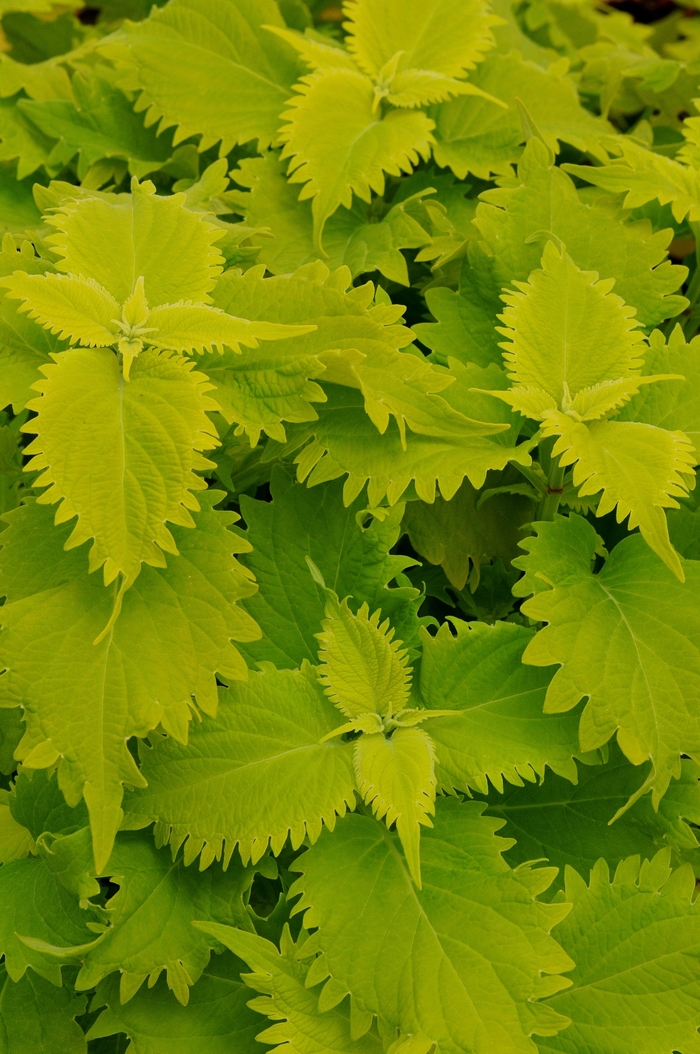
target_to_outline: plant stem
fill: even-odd
[[[564,480],[565,470],[558,461],[552,463],[547,490],[541,501],[537,518],[540,520],[552,520],[555,518],[564,488]]]

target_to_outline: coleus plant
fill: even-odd
[[[302,1054],[700,1054],[700,840],[700,514],[694,488],[700,443],[700,116],[700,21],[680,7],[653,27],[595,0],[400,0],[178,0],[53,6],[50,0],[3,0],[0,63],[0,461],[0,1053],[5,1054],[211,1054],[276,1049]]]

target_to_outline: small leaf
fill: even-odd
[[[410,873],[417,886],[421,889],[420,846],[420,825],[432,826],[429,815],[435,812],[435,749],[430,736],[420,728],[397,728],[389,738],[381,734],[364,734],[355,742],[354,761],[358,787],[366,803],[371,806],[376,817],[384,820],[389,828],[395,823],[403,847]]]
[[[328,696],[347,717],[353,718],[368,714],[393,715],[404,709],[410,694],[411,668],[406,669],[409,655],[401,647],[401,642],[393,639],[394,633],[387,619],[380,624],[381,611],[377,610],[370,617],[368,605],[364,603],[354,615],[345,598],[340,604],[334,596],[327,601],[322,633],[317,635],[320,642],[319,657],[320,661],[319,678]]]
[[[118,338],[118,330],[115,322],[121,315],[121,309],[114,297],[94,280],[74,275],[49,274],[43,275],[29,275],[18,271],[13,275],[0,281],[0,285],[8,290],[7,297],[24,301],[19,310],[25,312],[42,326],[63,339],[89,347],[112,345]]]

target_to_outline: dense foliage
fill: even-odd
[[[647,23],[597,0],[349,0],[342,7],[318,0],[108,0],[94,8],[36,0],[0,0],[0,506],[0,1054],[432,1054],[700,1054],[700,643],[700,510],[694,490],[700,432],[700,19],[688,6],[646,11]]]

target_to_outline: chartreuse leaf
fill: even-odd
[[[14,511],[3,534],[0,589],[8,598],[2,609],[2,698],[4,705],[23,705],[27,730],[18,752],[28,768],[45,768],[59,761],[60,786],[72,806],[84,796],[90,816],[97,870],[105,866],[121,816],[122,783],[144,784],[125,742],[131,735],[143,735],[161,723],[168,733],[185,741],[193,702],[207,713],[216,712],[216,671],[226,679],[246,678],[246,667],[230,639],[251,639],[260,630],[235,602],[255,590],[248,573],[231,554],[249,546],[226,529],[236,516],[211,510],[220,494],[208,492],[194,530],[174,529],[180,555],[167,569],[144,569],[137,585],[126,593],[121,618],[97,647],[92,642],[107,620],[114,601],[97,576],[87,576],[85,550],[64,550],[70,528],[53,528],[51,511],[35,503]],[[47,653],[46,640],[54,642]]]
[[[524,104],[550,149],[558,152],[560,140],[602,161],[608,160],[602,144],[614,129],[607,122],[581,105],[576,85],[565,62],[550,62],[555,56],[551,51],[542,65],[518,53],[533,47],[533,41],[519,33],[515,52],[506,46],[488,55],[470,76],[470,83],[487,97],[473,95],[452,99],[432,108],[430,114],[435,122],[434,158],[441,167],[450,167],[458,178],[464,179],[470,172],[482,179],[490,179],[492,174],[511,175],[511,167],[521,156],[524,137],[518,102]],[[507,104],[507,108],[497,105],[495,99]],[[496,36],[503,31],[498,26]]]
[[[542,140],[532,136],[518,165],[518,184],[486,191],[481,197],[474,221],[481,235],[481,246],[489,256],[494,292],[514,280],[525,281],[532,270],[540,266],[543,239],[549,234],[560,239],[577,265],[583,269],[596,271],[602,279],[615,278],[614,293],[637,310],[637,317],[644,326],[657,324],[665,318],[676,314],[686,306],[685,298],[673,295],[683,280],[685,272],[666,259],[666,250],[672,237],[672,229],[653,232],[649,220],[629,220],[605,199],[588,204],[581,201],[572,181],[560,168],[552,164],[551,155]]]
[[[534,509],[532,501],[527,495],[504,493],[494,495],[482,504],[478,504],[480,495],[468,481],[464,481],[454,497],[448,502],[437,496],[433,504],[415,501],[407,503],[403,523],[414,549],[432,563],[441,565],[450,583],[462,591],[468,580],[472,589],[478,587],[481,564],[499,558],[508,563],[518,552],[518,543],[523,533],[521,525],[532,520]]]
[[[674,218],[679,223],[687,216],[690,221],[700,220],[700,175],[697,169],[668,157],[645,148],[628,137],[619,137],[609,144],[614,157],[611,164],[594,167],[568,164],[564,166],[567,171],[614,194],[626,193],[623,204],[624,208],[637,208],[655,199],[662,205],[670,204]]]
[[[613,869],[630,854],[650,858],[660,849],[671,845],[678,854],[696,848],[697,838],[686,820],[696,823],[700,810],[699,769],[694,762],[683,760],[680,780],[673,781],[655,813],[649,794],[641,798],[611,824],[612,817],[623,808],[642,783],[650,767],[648,761],[641,771],[626,760],[617,746],[610,743],[610,759],[604,764],[578,764],[578,782],[568,782],[556,775],[548,775],[542,784],[506,788],[502,794],[490,791],[488,801],[488,813],[507,821],[502,833],[517,840],[504,856],[513,867],[527,860],[545,858],[560,869],[554,885],[564,887],[564,865],[572,867],[586,879],[602,853]]]
[[[387,1030],[410,1033],[427,1047],[434,1042],[446,1054],[497,1047],[498,1051],[532,1054],[537,1050],[530,1035],[555,1034],[568,1020],[536,1000],[568,984],[558,973],[571,969],[571,961],[548,932],[569,910],[567,905],[543,905],[535,897],[552,882],[552,870],[510,869],[500,855],[509,843],[493,836],[499,822],[481,815],[484,806],[450,800],[439,803],[434,829],[425,830],[422,841],[423,890],[417,890],[396,847],[396,837],[371,818],[351,815],[340,822],[332,836],[324,835],[294,866],[304,873],[290,892],[303,894],[297,910],[305,911],[304,926],[319,928],[306,944],[307,951],[323,953],[312,965],[306,983],[316,983],[331,975],[328,1004],[350,991],[354,1013],[381,1016]]]
[[[85,1036],[80,1026],[74,1019],[84,1013],[85,997],[75,995],[66,987],[56,987],[30,970],[18,983],[11,980],[4,967],[0,967],[0,1051],[4,1054],[86,1054],[87,1050]]]
[[[325,611],[326,595],[309,573],[307,557],[318,567],[325,581],[340,595],[353,597],[355,603],[367,603],[372,611],[381,610],[383,618],[389,617],[398,637],[407,644],[416,645],[419,622],[415,613],[419,593],[408,584],[389,588],[389,583],[413,563],[409,558],[390,554],[400,536],[403,505],[397,505],[383,518],[360,527],[357,518],[366,505],[360,497],[344,508],[341,483],[334,481],[310,489],[294,482],[287,469],[274,465],[270,486],[272,502],[258,501],[243,494],[240,504],[252,550],[241,557],[259,584],[259,591],[245,601],[245,607],[262,629],[262,638],[243,646],[242,651],[251,662],[270,661],[278,667],[297,667],[305,659],[314,664],[319,646],[316,636]]]
[[[364,734],[354,745],[354,764],[359,791],[378,819],[384,819],[388,827],[395,823],[410,873],[417,886],[421,889],[420,838],[420,826],[432,826],[429,816],[435,812],[436,777],[435,772],[435,749],[432,739],[421,729],[415,727],[397,728],[389,738],[379,734]]]
[[[9,809],[15,821],[24,827],[36,841],[44,832],[50,832],[55,835],[71,833],[86,826],[89,821],[85,805],[81,800],[75,808],[68,805],[59,787],[57,779],[42,770],[34,771],[22,768],[18,775],[9,797]]]
[[[249,193],[235,190],[226,193],[225,200],[255,228],[268,226],[273,237],[262,239],[258,259],[273,274],[289,273],[317,259],[313,238],[313,221],[310,202],[298,200],[298,189],[286,180],[284,165],[276,153],[271,151],[263,157],[244,158],[230,175],[239,186],[248,188]],[[408,269],[402,249],[423,247],[431,240],[421,213],[421,202],[417,196],[393,204],[378,222],[367,204],[355,200],[350,210],[341,206],[327,221],[324,231],[324,249],[328,256],[327,263],[331,271],[345,264],[354,276],[376,270],[399,284],[409,285]]]
[[[193,371],[194,364],[172,353],[145,350],[134,362],[130,384],[124,384],[117,358],[110,349],[77,349],[55,356],[55,363],[42,368],[45,378],[36,385],[42,395],[27,405],[37,413],[23,428],[37,436],[26,449],[33,457],[27,468],[41,472],[36,485],[50,488],[39,497],[40,504],[61,502],[56,519],[61,523],[78,517],[68,544],[76,547],[91,538],[90,571],[103,567],[105,585],[121,574],[127,587],[135,581],[143,562],[154,567],[165,567],[165,552],[177,554],[178,548],[165,522],[192,527],[192,512],[200,508],[193,492],[206,486],[196,472],[212,465],[200,452],[219,444],[207,412],[218,406],[206,393],[211,387],[204,376]]]
[[[345,266],[332,274],[320,261],[299,269],[294,275],[263,279],[263,268],[252,268],[242,276],[232,270],[219,282],[215,293],[217,305],[231,312],[245,312],[245,318],[273,317],[283,322],[306,320],[307,326],[275,326],[278,336],[288,332],[291,340],[276,344],[274,350],[247,355],[238,363],[213,361],[214,379],[220,383],[222,408],[228,420],[238,422],[256,443],[262,428],[279,443],[287,437],[281,420],[302,422],[316,419],[316,410],[309,404],[325,399],[324,391],[311,377],[359,388],[364,395],[366,411],[381,433],[393,415],[403,433],[407,424],[413,430],[437,435],[492,434],[505,429],[497,423],[475,421],[440,394],[453,385],[454,377],[436,369],[421,356],[399,351],[410,343],[413,333],[400,323],[404,307],[384,303],[372,304],[374,289],[371,284],[350,290],[351,274]],[[203,367],[209,371],[212,360],[204,360]],[[255,327],[271,325],[254,321]]]
[[[601,1054],[626,1054],[633,1050],[680,1050],[693,1054],[700,1051],[700,992],[696,966],[700,948],[700,906],[694,899],[695,881],[692,869],[687,865],[671,873],[668,849],[641,864],[638,857],[630,857],[619,865],[611,882],[607,861],[598,860],[588,883],[569,867],[566,873],[566,898],[575,906],[556,931],[564,949],[576,960],[571,988],[550,998],[547,1005],[572,1019],[569,1028],[555,1038],[540,1041],[540,1050],[566,1054],[577,1054],[586,1049]]]
[[[572,409],[577,409],[575,397],[584,390],[638,371],[642,365],[642,334],[633,308],[626,306],[620,297],[611,292],[613,280],[599,280],[596,272],[583,272],[566,253],[560,253],[550,240],[545,247],[541,269],[534,270],[526,283],[515,282],[517,292],[504,292],[503,334],[507,339],[503,345],[506,368],[516,387],[502,397],[527,413],[531,400],[549,395],[551,408],[558,408],[569,395]],[[541,417],[545,410],[537,408],[530,416]]]
[[[682,582],[683,572],[679,557],[670,541],[664,508],[679,508],[676,498],[687,495],[688,482],[683,476],[694,476],[693,469],[698,457],[688,437],[683,432],[673,432],[644,423],[595,420],[587,423],[576,421],[565,413],[549,411],[543,426],[543,434],[558,436],[552,451],[563,467],[574,464],[573,481],[581,498],[602,491],[596,515],[601,516],[615,510],[618,523],[628,518],[628,529],[639,527],[642,537]]]
[[[260,1016],[247,1006],[251,993],[240,977],[244,964],[229,954],[213,955],[196,984],[191,988],[189,1002],[185,1008],[175,1001],[162,976],[152,988],[143,987],[125,1004],[120,1004],[118,980],[113,975],[101,982],[91,1005],[95,1009],[107,1005],[90,1029],[87,1038],[92,1041],[122,1033],[130,1037],[132,1054],[193,1054],[198,1050],[206,1050],[207,1054],[229,1054],[233,1049],[239,1054],[258,1054],[261,1049],[255,1038],[261,1023]],[[227,932],[229,927],[220,927]]]
[[[202,214],[187,210],[185,194],[157,197],[153,183],[132,180],[130,195],[113,195],[66,197],[45,221],[58,232],[47,237],[47,242],[59,257],[56,267],[58,271],[94,279],[122,305],[134,292],[139,278],[144,279],[146,297],[151,308],[181,301],[211,302],[208,295],[222,269],[223,257],[214,244],[223,233]],[[110,251],[104,252],[104,243],[109,243]],[[95,238],[95,230],[101,231],[101,238]]]
[[[528,466],[531,462],[528,444],[515,445],[518,430],[509,423],[516,415],[500,417],[508,429],[497,435],[491,424],[483,425],[492,435],[473,435],[478,425],[473,417],[469,429],[472,434],[437,435],[408,433],[403,437],[392,420],[381,435],[364,410],[364,400],[359,392],[329,384],[326,388],[328,400],[319,410],[319,420],[309,425],[299,425],[290,430],[290,445],[304,447],[296,458],[299,480],[308,480],[310,486],[347,475],[344,490],[344,501],[350,504],[368,482],[369,505],[377,506],[386,494],[391,505],[399,500],[411,482],[415,483],[416,493],[424,501],[433,502],[437,483],[446,501],[453,497],[465,477],[478,489],[483,486],[488,470],[501,469],[512,460]],[[498,419],[498,412],[469,395],[469,385],[491,384],[504,377],[498,369],[495,374],[472,367],[464,376],[462,407],[474,413]],[[454,399],[457,384],[444,393]]]
[[[383,1045],[372,1031],[356,1037],[346,1001],[326,1010],[319,1006],[319,989],[305,985],[308,967],[299,961],[298,951],[286,926],[283,933],[280,952],[274,944],[257,935],[217,924],[196,922],[196,927],[208,932],[246,962],[252,972],[242,974],[242,978],[249,987],[262,994],[249,1002],[249,1006],[275,1023],[257,1035],[257,1039],[272,1046],[277,1051],[293,1051],[297,1054],[316,1054],[320,1051],[336,1054],[380,1054]]]
[[[377,610],[370,615],[368,605],[364,603],[355,615],[350,609],[346,599],[339,603],[332,595],[327,601],[322,631],[319,635],[319,678],[329,698],[350,720],[375,714],[390,718],[405,708],[410,695],[411,669],[407,668],[408,656],[400,641],[394,639],[394,632],[386,618],[380,625],[381,612]]]
[[[116,343],[121,335],[115,321],[121,314],[121,307],[110,293],[93,279],[80,276],[60,274],[32,275],[19,271],[4,280],[2,284],[10,298],[23,300],[18,310],[25,312],[42,326],[63,339],[89,347],[106,346]]]
[[[18,982],[25,974],[29,965],[39,975],[56,986],[61,986],[61,966],[56,960],[28,946],[20,938],[34,938],[49,945],[80,946],[95,940],[95,933],[86,925],[94,920],[94,916],[80,907],[76,896],[67,890],[59,878],[46,867],[40,858],[31,857],[4,864],[0,868],[0,901],[3,907],[0,917],[0,951],[4,956],[4,966],[12,982]]]
[[[700,716],[697,712],[695,684],[700,673],[700,620],[695,596],[700,583],[700,569],[695,561],[684,561],[686,584],[681,584],[637,535],[619,542],[598,575],[590,570],[598,539],[592,526],[576,515],[537,525],[537,535],[521,544],[529,553],[516,561],[527,573],[514,589],[519,596],[540,590],[521,607],[530,618],[548,623],[529,644],[523,656],[525,663],[544,666],[560,665],[546,692],[545,711],[560,714],[574,708],[585,695],[589,698],[579,724],[581,748],[587,751],[602,746],[615,732],[622,751],[635,766],[651,760],[653,768],[643,787],[652,786],[654,807],[681,771],[680,754],[700,756]]]
[[[43,165],[52,170],[49,161],[54,139],[45,135],[30,122],[18,108],[18,98],[0,98],[0,161],[16,161],[17,178],[22,179],[34,173]]]
[[[101,45],[101,50],[117,67],[121,74],[117,85],[125,90],[141,92],[135,108],[146,113],[145,121],[149,127],[159,121],[159,131],[176,125],[173,141],[175,145],[194,135],[201,135],[200,151],[219,143],[222,157],[237,144],[256,139],[260,150],[270,145],[276,137],[280,114],[299,71],[294,51],[263,26],[284,26],[277,4],[270,0],[176,0],[163,8],[153,10],[145,21],[128,24]],[[178,69],[178,76],[173,78],[173,69]]]
[[[522,665],[522,653],[534,636],[533,630],[500,621],[493,626],[476,622],[468,623],[452,618],[453,631],[445,623],[434,637],[422,630],[423,648],[419,686],[421,699],[429,710],[452,710],[452,715],[433,717],[427,727],[437,751],[436,773],[440,788],[446,792],[477,790],[486,794],[489,781],[502,792],[504,778],[515,785],[544,778],[546,768],[570,780],[577,778],[573,756],[578,753],[578,715],[543,714],[543,703],[552,672]]]
[[[268,666],[261,672],[251,674],[246,684],[234,684],[222,694],[217,720],[204,719],[192,727],[187,747],[171,739],[155,739],[151,748],[141,748],[141,765],[148,786],[128,796],[125,802],[126,825],[139,828],[155,820],[158,843],[172,842],[174,852],[185,842],[184,857],[188,864],[202,851],[201,869],[223,854],[226,867],[237,844],[243,861],[259,861],[271,843],[273,852],[279,854],[288,836],[296,849],[307,835],[313,842],[318,836],[324,823],[332,829],[337,815],[355,806],[351,747],[336,738],[325,740],[339,724],[339,715],[321,689],[311,668],[306,663],[301,671],[281,671]]]
[[[343,9],[348,18],[345,27],[348,31],[347,46],[361,68],[371,76],[378,76],[397,52],[401,53],[397,71],[430,70],[450,78],[466,76],[495,44],[491,27],[500,23],[482,0],[468,0],[467,4],[454,0],[439,0],[428,5],[412,0],[402,3],[397,0],[380,0],[370,5],[360,3],[355,0],[347,0]]]
[[[41,100],[21,99],[17,105],[20,113],[46,135],[60,140],[56,151],[65,162],[78,155],[77,175],[84,182],[93,165],[104,159],[111,158],[126,162],[130,174],[140,178],[161,168],[172,157],[173,149],[169,135],[157,137],[155,131],[144,127],[143,118],[133,112],[133,102],[115,86],[106,66],[88,71],[76,71],[71,82],[75,102],[68,99]]]
[[[288,170],[291,183],[303,183],[300,200],[312,199],[315,245],[320,247],[325,222],[341,204],[349,209],[353,194],[370,203],[372,191],[380,195],[384,193],[385,173],[396,176],[411,172],[421,157],[426,161],[430,156],[433,122],[421,111],[392,109],[383,117],[376,111],[374,86],[367,76],[349,69],[322,69],[301,78],[296,87],[297,93],[289,102],[290,108],[282,114],[285,123],[278,136],[284,144],[282,158],[291,158]]]
[[[27,857],[35,848],[35,842],[28,830],[15,820],[10,810],[9,803],[9,792],[2,790],[0,794],[0,864],[4,864]]]
[[[683,380],[670,380],[662,385],[644,386],[620,411],[618,416],[621,420],[642,422],[650,425],[675,431],[680,430],[695,444],[696,452],[700,450],[700,340],[696,337],[687,344],[680,326],[676,326],[666,342],[661,332],[656,329],[649,338],[650,349],[645,358],[645,370],[652,374],[659,372],[679,375]]]
[[[14,752],[21,739],[24,732],[24,727],[21,717],[21,711],[14,707],[9,709],[0,708],[0,772],[8,776],[17,769],[17,763],[14,759]]]

